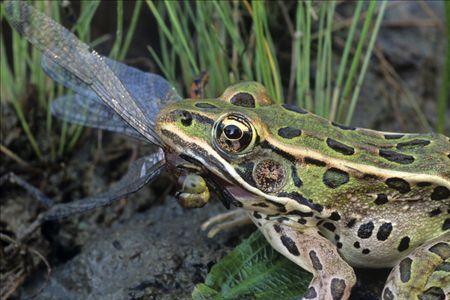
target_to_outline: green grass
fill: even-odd
[[[203,70],[208,71],[211,79],[206,91],[207,96],[214,97],[230,84],[240,80],[255,80],[264,84],[277,102],[291,102],[332,120],[349,124],[351,121],[379,27],[386,7],[386,2],[369,2],[367,6],[362,2],[357,2],[352,23],[349,29],[342,55],[335,55],[332,48],[335,22],[334,14],[336,5],[334,1],[314,3],[308,1],[300,2],[295,6],[295,16],[290,21],[294,30],[291,34],[291,64],[290,73],[280,71],[279,62],[277,54],[281,51],[272,37],[272,29],[282,21],[280,2],[265,3],[260,1],[222,2],[197,2],[194,7],[186,3],[170,2],[161,3],[147,0],[147,5],[157,20],[161,35],[161,54],[157,55],[153,46],[148,49],[168,80],[176,82],[175,70],[181,70],[182,86],[186,92],[194,78]],[[316,73],[311,75],[311,65],[315,61]],[[365,12],[364,22],[360,21],[361,12]],[[283,82],[287,82],[288,90],[283,89]],[[314,87],[310,81],[311,76],[315,78]],[[359,38],[355,41],[355,32],[359,32]]]
[[[68,150],[72,150],[76,144],[84,127],[71,124],[54,122],[50,109],[52,100],[68,92],[48,78],[40,67],[40,59],[41,53],[20,36],[17,32],[13,31],[10,43],[13,55],[12,60],[8,61],[6,53],[6,37],[2,34],[0,40],[1,97],[1,101],[9,103],[13,108],[31,148],[39,161],[55,161],[58,157],[62,157]],[[128,25],[126,35],[123,34],[123,0],[116,0],[117,12],[116,17],[117,30],[110,56],[119,60],[123,60],[130,46],[142,6],[143,2],[137,2],[134,9],[132,22]],[[105,37],[92,41],[90,35],[92,21],[101,1],[81,1],[77,21],[71,29],[84,42],[94,47],[98,43],[105,41]],[[29,1],[34,7],[48,14],[58,22],[61,22],[61,2],[55,1]],[[44,120],[36,120],[39,124],[32,127],[31,118],[25,110],[26,104],[23,100],[27,99],[27,91],[30,84],[35,88],[37,97],[37,106],[33,108],[33,114],[40,117],[45,115]],[[45,123],[45,132],[34,132],[32,128],[44,128],[40,125]],[[0,17],[2,23],[4,18],[3,6],[1,6]]]

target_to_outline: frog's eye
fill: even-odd
[[[250,152],[254,146],[257,133],[253,126],[246,117],[239,114],[230,114],[222,117],[214,124],[213,131],[213,139],[215,147],[227,154],[244,154]]]

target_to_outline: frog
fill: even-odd
[[[321,117],[296,106],[276,103],[264,86],[256,82],[248,81],[229,86],[219,98],[189,99],[168,105],[159,112],[156,123],[156,132],[166,147],[166,152],[181,157],[172,167],[184,173],[180,195],[185,206],[200,207],[208,202],[211,194],[217,194],[227,208],[234,206],[256,225],[273,248],[300,267],[312,273],[313,277],[302,299],[348,299],[356,280],[354,268],[392,268],[381,294],[382,300],[405,299],[450,299],[450,139],[444,135],[433,133],[421,134],[385,132],[342,125]],[[232,213],[226,213],[227,220]]]

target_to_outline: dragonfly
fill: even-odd
[[[55,204],[37,189],[15,175],[11,179],[24,188],[32,195],[49,208],[42,216],[38,222],[66,217],[76,213],[80,213],[109,204],[116,200],[121,199],[137,191],[154,179],[165,170],[167,163],[164,147],[154,130],[156,115],[165,105],[183,100],[171,84],[161,76],[145,72],[100,55],[78,39],[73,33],[23,1],[6,1],[4,5],[6,16],[11,26],[42,52],[42,68],[49,77],[75,92],[75,94],[62,96],[52,103],[51,110],[53,115],[63,120],[85,126],[117,132],[159,147],[155,152],[140,158],[131,163],[126,174],[108,190],[97,195],[62,204]]]

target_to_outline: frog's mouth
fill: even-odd
[[[208,169],[198,160],[188,155],[180,154],[179,157],[183,162],[179,162],[178,167],[186,168],[186,165],[196,166],[201,175],[205,180],[211,192],[215,194],[228,210],[233,205],[237,207],[243,207],[246,203],[261,202],[261,196],[256,195],[240,186],[237,182],[221,173],[220,177],[212,171]]]
[[[211,174],[205,179],[210,189],[214,192],[222,203],[228,209],[233,205],[237,207],[242,207],[246,204],[260,201],[261,197],[254,194],[237,185],[236,183],[231,183],[221,178],[214,175],[215,174]]]

